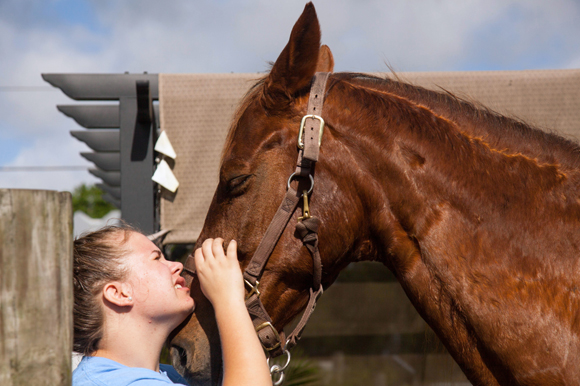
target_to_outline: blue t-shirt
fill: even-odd
[[[159,373],[149,369],[130,367],[121,364],[112,360],[106,358],[85,356],[73,372],[72,386],[143,386],[182,385],[187,385],[187,383],[175,370],[172,366],[166,365],[160,365],[160,371]]]

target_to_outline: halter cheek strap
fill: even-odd
[[[309,215],[308,198],[314,184],[313,168],[319,157],[319,150],[324,126],[324,122],[321,116],[329,73],[315,73],[310,93],[307,113],[302,120],[298,140],[298,155],[296,171],[289,178],[287,192],[246,269],[243,274],[248,291],[246,299],[246,305],[259,338],[264,348],[272,358],[280,355],[296,345],[306,324],[315,308],[317,300],[324,291],[321,283],[322,267],[318,246],[318,231],[321,220]],[[286,341],[283,332],[278,332],[275,328],[271,319],[260,300],[259,281],[269,258],[283,232],[302,198],[304,203],[303,214],[296,226],[297,232],[302,240],[303,244],[311,254],[313,261],[313,282],[308,303],[300,321]],[[299,192],[291,186],[291,181],[299,178],[305,178],[310,180],[311,185],[309,190]],[[195,275],[195,266],[193,255],[189,255],[185,263],[183,271],[191,275]],[[192,277],[187,277],[187,286],[191,285]]]

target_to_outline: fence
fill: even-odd
[[[0,327],[0,386],[41,385],[53,386],[57,385],[71,386],[72,316],[72,206],[70,192],[0,189],[0,294],[1,298]]]

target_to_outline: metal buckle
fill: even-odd
[[[271,351],[280,347],[281,343],[280,337],[278,332],[270,322],[264,322],[255,328],[255,331],[258,332],[263,329],[269,327],[273,330],[277,342],[273,347],[269,348],[265,347],[262,343],[262,345],[267,352]]]
[[[311,115],[306,115],[302,118],[298,137],[298,148],[300,149],[304,149],[304,142],[302,138],[304,131],[305,122],[307,118],[319,119],[320,123],[319,138],[318,142],[318,146],[320,147],[325,123],[322,117],[318,116],[319,115],[309,114]]]
[[[255,292],[258,298],[259,298],[261,294],[258,288],[259,284],[259,281],[256,280],[256,282],[255,286],[251,284],[248,280],[244,280],[246,285],[250,288],[250,290],[245,299],[249,299]]]

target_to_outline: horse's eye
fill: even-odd
[[[236,196],[244,193],[249,185],[251,175],[241,175],[230,179],[226,184],[226,190],[228,194]]]

